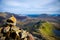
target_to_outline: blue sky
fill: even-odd
[[[60,11],[60,0],[0,0],[0,12],[9,12],[19,14],[35,14],[48,13],[46,14],[58,13],[59,15]]]

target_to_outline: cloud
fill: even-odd
[[[60,4],[59,0],[2,0],[1,3],[2,3],[0,9],[2,6],[2,11],[4,11],[16,13],[26,13],[31,12],[36,13],[34,12],[39,13],[43,12],[42,13],[44,12],[46,13],[50,12],[50,14],[53,10],[53,12],[59,10],[60,6],[59,8]]]

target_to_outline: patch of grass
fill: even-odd
[[[39,29],[40,32],[43,37],[47,40],[56,40],[55,36],[54,38],[54,33],[53,32],[54,28],[52,24],[48,22],[45,22],[44,24],[43,22]]]

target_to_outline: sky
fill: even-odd
[[[0,0],[0,12],[9,12],[17,14],[41,14],[45,13],[48,14],[53,14],[56,13],[54,14],[58,13],[59,15],[60,11],[60,0]]]

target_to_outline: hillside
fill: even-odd
[[[45,13],[42,17],[42,15],[35,16],[34,18],[29,16],[21,16],[17,14],[6,12],[0,12],[0,26],[4,23],[6,19],[13,15],[17,18],[17,26],[25,30],[26,30],[32,34],[33,34],[34,37],[38,40],[43,39],[41,40],[46,40],[44,39],[48,40],[52,39],[50,40],[55,40],[56,37],[56,40],[59,40],[60,36],[60,24],[59,26],[60,22],[60,18],[58,14],[58,16],[53,15],[55,16],[49,15],[45,15]],[[51,38],[51,36],[52,36],[52,37]]]

